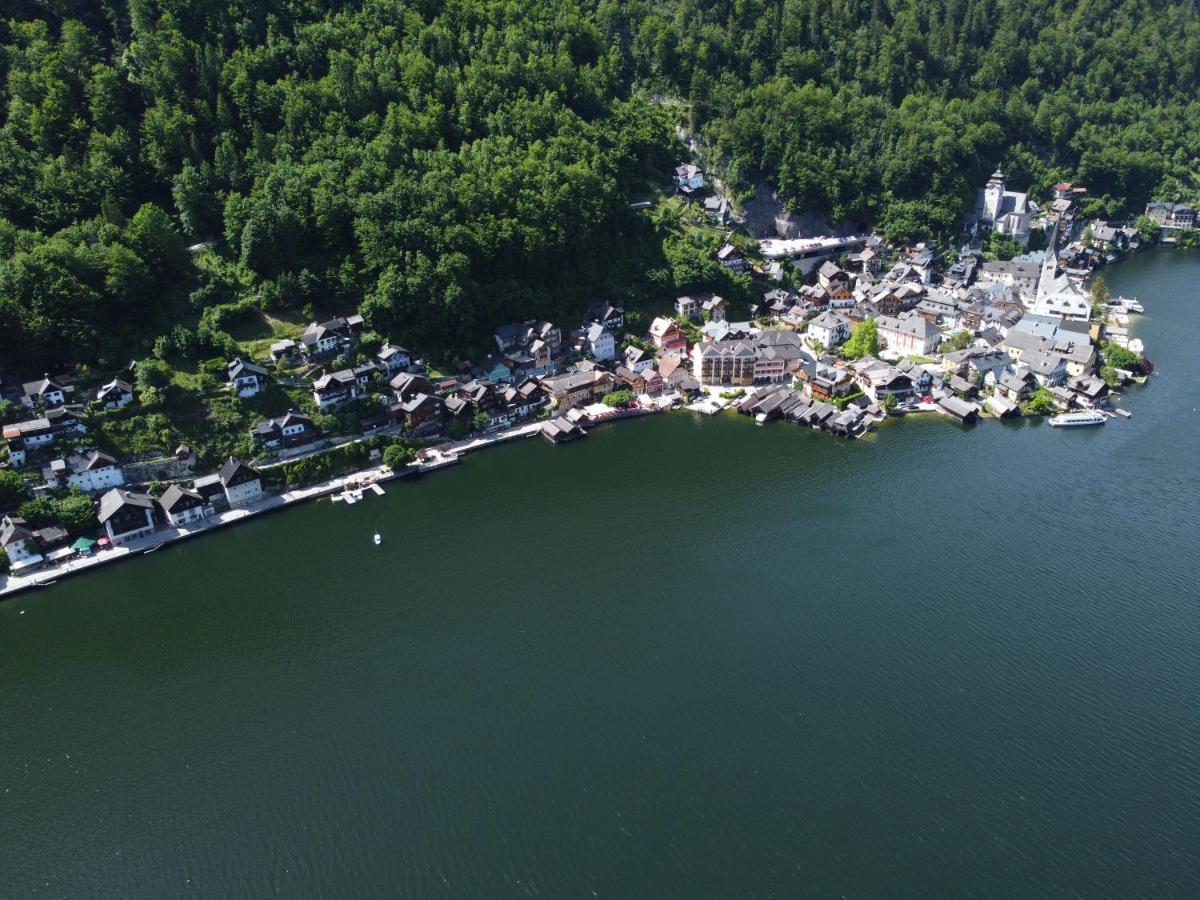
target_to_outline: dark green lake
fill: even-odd
[[[1162,374],[1122,400],[1135,416],[1093,430],[910,419],[856,444],[786,425],[676,414],[595,430],[585,442],[556,448],[537,440],[497,449],[358,505],[313,504],[0,604],[0,895],[13,897],[324,896],[489,897],[1200,897],[1200,380],[1198,376],[1200,255],[1150,253],[1106,273],[1113,290],[1139,296],[1149,311],[1134,327]]]

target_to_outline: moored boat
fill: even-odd
[[[1052,427],[1072,427],[1102,425],[1106,422],[1106,417],[1097,411],[1090,410],[1085,411],[1061,413],[1050,418],[1049,423]]]

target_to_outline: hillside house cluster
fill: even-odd
[[[1162,227],[1169,229],[1194,228],[1196,221],[1196,211],[1190,204],[1175,201],[1153,200],[1147,204],[1144,212],[1146,216]]]

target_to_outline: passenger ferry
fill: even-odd
[[[1069,427],[1103,425],[1106,421],[1106,416],[1099,412],[1088,410],[1090,411],[1069,412],[1056,415],[1050,418],[1049,423],[1052,427]]]

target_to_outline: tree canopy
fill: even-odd
[[[840,353],[844,358],[853,360],[869,355],[876,355],[879,351],[878,327],[875,319],[867,317],[855,325],[850,336],[840,348]]]
[[[24,478],[13,469],[0,469],[0,507],[11,505],[25,499],[28,494],[27,485]]]
[[[682,153],[664,111],[634,96],[629,53],[621,51],[606,20],[564,0],[456,0],[435,4],[389,0],[279,0],[242,3],[113,0],[99,4],[18,4],[14,17],[0,25],[0,327],[18,365],[98,360],[113,363],[206,309],[246,298],[261,308],[302,310],[317,315],[361,308],[376,331],[439,350],[482,348],[496,323],[512,317],[561,315],[630,285],[664,260],[646,259],[647,221],[629,208],[629,194],[668,171]],[[217,241],[212,254],[188,253],[184,244]],[[222,352],[221,329],[209,328],[209,350]],[[221,264],[196,265],[215,253]]]

